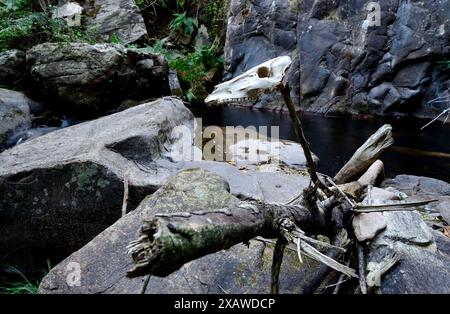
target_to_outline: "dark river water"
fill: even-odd
[[[389,123],[393,126],[395,143],[381,158],[385,164],[386,177],[392,177],[401,174],[405,174],[431,177],[450,182],[450,127],[439,122],[434,124],[423,131],[419,130],[426,122],[415,119],[373,119],[369,120],[353,119],[349,117],[327,117],[312,115],[302,115],[305,133],[311,145],[312,151],[320,158],[319,171],[332,176],[338,171],[353,154],[358,147],[362,144],[380,127],[384,124]],[[196,117],[202,118],[204,127],[214,125],[222,127],[227,126],[256,126],[267,126],[270,132],[270,126],[279,126],[280,138],[295,141],[296,139],[289,115],[284,113],[257,111],[243,108],[229,107],[192,107],[191,109]]]

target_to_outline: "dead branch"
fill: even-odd
[[[334,179],[336,184],[343,184],[349,182],[351,179],[367,170],[378,158],[382,153],[392,146],[394,142],[392,134],[392,126],[388,125],[384,125],[361,146],[347,163],[336,175]]]
[[[364,253],[364,248],[362,244],[357,241],[355,241],[358,264],[359,275],[359,279],[361,292],[363,294],[367,294],[368,292],[366,280],[366,273],[365,275],[366,267]]]
[[[127,213],[128,202],[129,194],[129,178],[128,173],[125,173],[124,178],[124,193],[122,205],[122,217],[124,217]]]
[[[356,213],[365,213],[378,212],[401,211],[412,211],[416,210],[420,207],[424,206],[437,201],[438,200],[429,200],[425,201],[406,203],[396,203],[377,205],[367,205],[357,204],[354,208]]]
[[[281,93],[289,111],[290,116],[293,123],[295,133],[298,140],[304,152],[307,164],[307,168],[312,182],[315,186],[326,190],[326,188],[317,175],[316,166],[313,160],[312,154],[309,142],[307,141],[303,130],[302,123],[298,115],[291,97],[289,83],[288,85],[287,81],[281,89]]]
[[[384,165],[382,161],[380,160],[376,160],[362,176],[358,179],[358,183],[362,185],[364,187],[366,187],[370,185],[374,186],[379,178],[381,177],[379,176],[384,176]]]
[[[277,242],[276,240],[273,256],[272,266],[271,279],[271,293],[274,294],[279,294],[279,274],[280,274],[283,257],[284,251],[286,247],[286,240],[282,238],[278,238]]]
[[[305,232],[318,233],[326,229],[326,221],[324,215],[317,211],[300,206],[294,206],[241,202],[241,203],[219,211],[184,213],[179,213],[171,215],[156,215],[153,219],[144,221],[140,232],[141,236],[138,240],[130,244],[129,251],[135,263],[135,268],[128,273],[129,277],[143,276],[149,274],[164,277],[177,270],[186,263],[204,256],[230,247],[239,243],[245,243],[258,236],[266,238],[279,238],[281,234],[281,223],[286,219],[290,219]]]

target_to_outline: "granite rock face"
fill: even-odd
[[[227,79],[237,76],[252,67],[276,56],[289,54],[295,60],[288,75],[294,99],[301,97],[301,106],[304,110],[322,113],[341,112],[387,115],[397,115],[410,114],[418,116],[433,116],[444,108],[445,104],[429,104],[428,101],[447,93],[450,85],[448,74],[436,65],[436,61],[448,59],[450,54],[449,20],[450,16],[450,0],[410,1],[396,1],[380,0],[373,14],[368,10],[367,1],[334,0],[276,1],[263,0],[251,1],[233,0],[230,5],[230,15],[225,52]],[[280,98],[270,95],[256,102],[244,105],[275,110],[284,109]]]
[[[82,246],[121,217],[124,192],[124,180],[129,184],[128,210],[133,210],[144,197],[154,192],[164,183],[166,178],[178,170],[177,164],[173,162],[168,152],[172,146],[177,145],[178,139],[172,137],[172,130],[178,126],[192,127],[193,116],[180,99],[173,98],[164,98],[155,102],[144,104],[116,114],[56,131],[39,137],[7,150],[0,154],[0,189],[2,196],[0,200],[0,256],[4,256],[2,261],[26,270],[33,266],[33,259],[47,255],[47,258],[67,256]]]
[[[93,115],[117,108],[123,101],[131,99],[137,101],[141,101],[170,94],[168,79],[168,67],[167,62],[163,56],[144,53],[134,49],[128,49],[121,46],[109,44],[98,44],[92,45],[81,43],[60,44],[46,43],[34,47],[27,52],[27,65],[29,66],[34,90],[43,95],[48,102],[59,109],[77,115]]]
[[[81,23],[87,28],[92,30],[94,34],[98,35],[105,42],[111,42],[112,37],[116,36],[119,40],[125,44],[133,43],[147,37],[147,32],[144,20],[137,5],[134,0],[78,0],[73,3],[80,4],[83,8],[80,19]],[[59,8],[63,8],[72,0],[59,0]]]
[[[379,268],[396,253],[399,261],[379,278],[378,290],[382,293],[406,294],[425,293],[445,294],[450,293],[450,261],[449,254],[450,240],[441,232],[431,229],[424,221],[419,212],[402,211],[404,212],[386,212],[382,213],[387,224],[386,228],[368,244],[369,252],[367,259],[367,265],[371,264],[369,268]],[[437,202],[426,206],[425,211],[433,213],[439,213],[439,209],[447,207],[450,190],[450,184],[431,178],[402,175],[383,181],[383,187],[404,193],[408,196],[407,201],[439,200]]]
[[[7,138],[14,132],[22,130],[31,127],[31,123],[30,106],[32,106],[33,101],[32,101],[22,93],[0,88],[0,150],[2,149]]]
[[[26,57],[25,53],[19,50],[11,50],[0,53],[0,84],[5,86],[10,87],[15,85],[25,77],[26,63]]]

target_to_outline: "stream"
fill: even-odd
[[[449,141],[450,127],[439,122],[434,124],[422,131],[419,129],[427,123],[419,119],[371,118],[370,120],[356,119],[349,117],[326,117],[308,114],[302,114],[302,120],[306,136],[310,143],[312,151],[320,158],[318,170],[323,173],[333,176],[353,154],[358,147],[362,144],[380,127],[384,124],[389,123],[393,126],[395,143],[381,158],[385,164],[386,177],[392,177],[402,174],[430,177],[450,182],[450,145]],[[209,107],[203,106],[190,108],[196,117],[202,118],[204,127],[214,125],[221,127],[230,126],[257,126],[267,126],[269,131],[271,126],[280,126],[280,139],[296,141],[293,127],[289,115],[285,113],[262,111],[256,111],[245,108],[233,107]]]

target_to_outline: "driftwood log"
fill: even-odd
[[[206,255],[223,250],[240,243],[245,243],[258,236],[270,239],[279,238],[286,227],[285,221],[289,220],[306,232],[318,233],[325,232],[327,226],[324,214],[298,205],[287,206],[248,202],[242,202],[232,207],[211,212],[203,212],[181,213],[165,215],[156,215],[153,219],[143,222],[140,239],[129,246],[129,251],[135,263],[135,268],[128,273],[129,278],[149,274],[164,277],[177,270],[186,263]]]
[[[365,172],[379,157],[386,150],[393,145],[394,141],[392,133],[392,126],[388,125],[384,125],[363,144],[355,153],[352,157],[336,175],[333,180],[337,184],[341,184],[348,183],[353,178]]]

